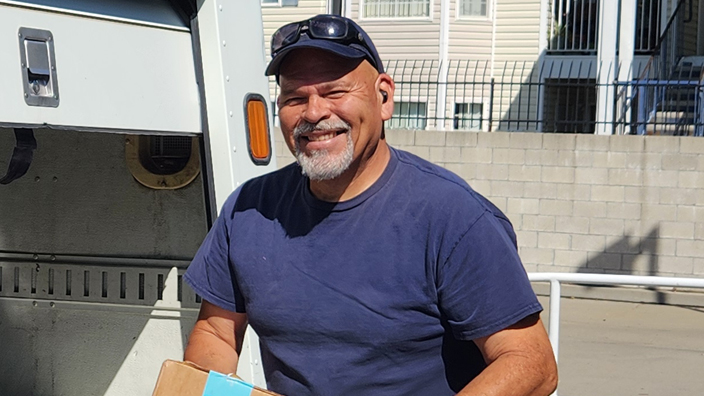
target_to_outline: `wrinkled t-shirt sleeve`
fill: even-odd
[[[543,310],[532,289],[526,273],[518,255],[510,225],[506,219],[502,219],[487,211],[477,219],[454,247],[450,255],[438,271],[438,301],[442,312],[457,339],[471,340],[490,335],[504,329],[531,314]]]
[[[208,234],[201,245],[184,276],[185,280],[198,295],[209,302],[221,308],[241,313],[245,312],[241,297],[236,289],[236,281],[233,269],[230,264],[229,253],[230,242],[229,237],[229,231],[231,214],[238,191],[236,191],[226,202]]]

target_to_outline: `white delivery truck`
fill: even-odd
[[[199,299],[182,281],[182,276],[227,195],[246,179],[275,169],[271,143],[269,106],[260,5],[259,0],[0,0],[0,396],[46,395],[150,395],[164,359],[179,359],[197,314]],[[246,345],[238,374],[256,385],[265,385],[258,362],[257,341]]]

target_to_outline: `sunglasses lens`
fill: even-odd
[[[311,35],[316,38],[333,39],[340,39],[346,37],[348,31],[346,22],[340,19],[327,17],[328,18],[315,18],[310,21],[309,27]]]
[[[282,48],[294,42],[298,39],[298,35],[299,23],[293,23],[284,26],[277,30],[272,37],[271,48],[272,53],[276,52]]]

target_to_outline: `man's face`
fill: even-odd
[[[296,157],[304,172],[313,180],[329,180],[337,178],[372,154],[380,138],[381,127],[386,115],[383,111],[379,90],[380,80],[385,80],[388,76],[380,79],[377,70],[366,61],[354,61],[336,56],[326,51],[311,49],[298,49],[289,54],[282,65],[279,78],[281,90],[278,100],[281,128],[289,148]]]

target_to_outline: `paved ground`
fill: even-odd
[[[560,396],[643,396],[704,395],[704,309],[672,306],[563,298],[561,310],[561,325],[559,358],[560,380],[558,391]],[[541,301],[546,309],[542,316],[545,323],[549,319],[547,297],[541,297]]]

